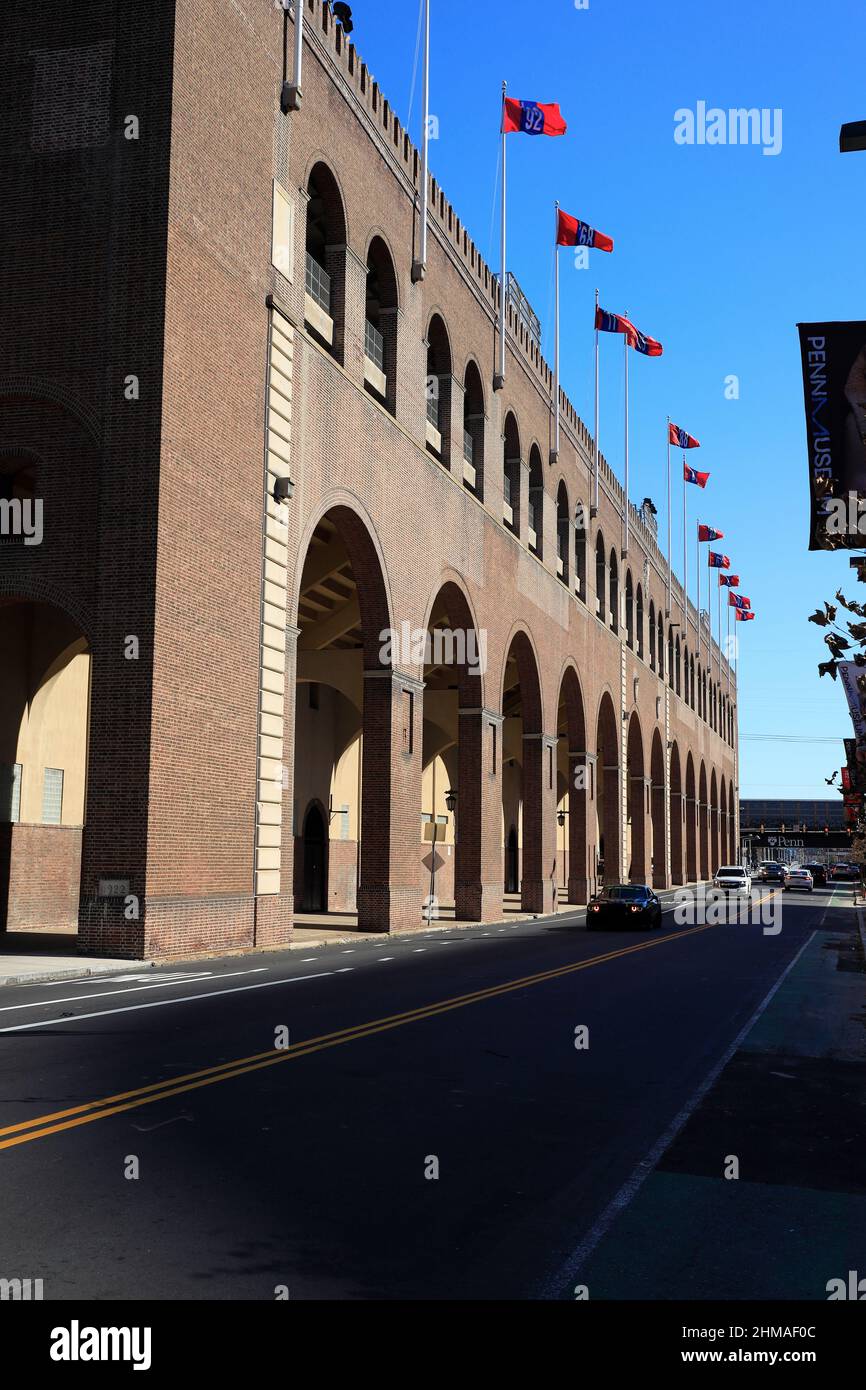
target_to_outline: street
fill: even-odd
[[[0,991],[0,1170],[4,1194],[0,1276],[43,1279],[45,1299],[493,1299],[594,1297],[825,1297],[826,1270],[814,1245],[790,1264],[777,1246],[772,1266],[755,1265],[756,1214],[771,1206],[780,1183],[830,1204],[854,1251],[866,1247],[866,1179],[845,1156],[852,1123],[862,1137],[862,1066],[848,1057],[864,1028],[826,1047],[821,1029],[791,994],[836,944],[831,980],[863,990],[854,955],[855,925],[848,889],[783,900],[782,931],[766,935],[759,926],[679,926],[668,903],[660,931],[585,931],[583,912],[505,926],[441,929],[281,953],[234,956],[50,984],[20,985]],[[808,1130],[820,1076],[798,1109],[797,1069],[816,1054],[833,1093],[833,1139]],[[710,1178],[729,1204],[721,1216],[702,1207]],[[725,1163],[732,1153],[742,1162],[741,1182],[725,1182]],[[768,1132],[761,1125],[781,1091],[784,1098]],[[713,1242],[694,1242],[705,1219]],[[799,1210],[785,1197],[788,1229]],[[846,1090],[845,1066],[858,1074]]]

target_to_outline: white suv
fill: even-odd
[[[744,896],[750,896],[752,888],[752,881],[750,876],[742,865],[729,865],[718,868],[713,879],[713,889],[725,893],[734,893]]]

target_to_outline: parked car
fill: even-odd
[[[809,863],[802,866],[812,874],[814,887],[824,887],[827,883],[827,871],[824,865],[816,863]]]
[[[750,896],[752,887],[752,880],[744,867],[740,865],[726,865],[720,867],[716,872],[713,879],[713,890],[727,894],[734,893],[743,896]]]
[[[811,894],[814,886],[812,874],[807,868],[790,868],[787,874],[784,885],[785,891],[794,890],[805,891]]]
[[[616,926],[639,927],[643,926],[658,927],[662,921],[662,908],[659,898],[648,885],[634,884],[617,884],[607,886],[589,902],[587,913],[587,930]]]

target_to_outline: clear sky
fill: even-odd
[[[553,291],[553,201],[615,238],[614,255],[590,252],[590,270],[575,270],[569,250],[562,250],[562,385],[587,423],[592,424],[592,311],[596,284],[605,308],[628,315],[666,348],[662,359],[630,359],[631,496],[655,498],[664,541],[666,414],[702,441],[689,460],[712,475],[706,493],[689,488],[690,513],[726,532],[723,544],[759,617],[740,629],[741,796],[833,796],[822,780],[842,763],[842,745],[800,741],[851,735],[842,689],[815,670],[827,654],[820,631],[805,618],[838,588],[861,599],[846,553],[808,553],[809,491],[797,322],[866,318],[866,154],[838,154],[840,123],[866,117],[866,12],[860,0],[732,0],[712,6],[691,0],[592,0],[581,10],[570,0],[431,0],[431,110],[440,123],[430,158],[432,171],[493,270],[500,268],[496,190],[501,81],[515,98],[559,102],[570,127],[564,139],[509,137],[509,264],[543,322],[545,355],[552,361]],[[420,145],[421,81],[413,78],[419,15],[418,1],[353,0],[354,42],[397,112]],[[674,139],[676,110],[711,107],[781,110],[782,152],[770,157],[757,146],[678,145]],[[622,477],[622,340],[602,339],[601,447]],[[681,491],[675,488],[674,555],[682,572]],[[725,380],[739,377],[739,400],[725,399]],[[766,734],[794,736],[790,744],[750,739]]]

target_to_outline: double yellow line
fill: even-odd
[[[705,925],[679,931],[559,967],[308,1039],[282,1050],[273,1049],[66,1109],[0,1128],[0,1149],[7,1149],[146,1105],[330,1048],[430,1018],[520,989],[547,982],[608,962],[694,935],[713,928]]]

